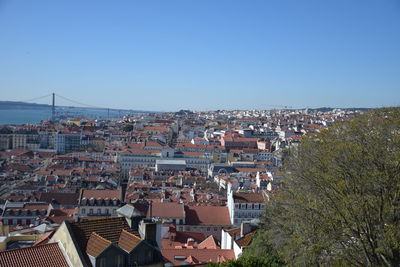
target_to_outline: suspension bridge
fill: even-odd
[[[51,104],[51,117],[52,121],[54,121],[56,116],[56,99],[65,101],[68,103],[71,103],[77,106],[72,106],[70,107],[86,108],[100,110],[107,110],[108,114],[108,118],[110,114],[110,111],[116,111],[120,112],[122,111],[129,112],[133,112],[132,110],[118,109],[113,108],[96,106],[78,101],[72,99],[68,97],[63,96],[59,94],[54,93],[50,93],[45,95],[25,100],[21,101],[21,102],[30,103],[35,103],[36,105],[36,101],[41,100],[49,99]],[[138,112],[140,111],[136,111],[134,112]]]

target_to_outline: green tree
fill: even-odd
[[[244,249],[242,256],[236,260],[229,260],[229,261],[217,264],[218,263],[210,263],[206,266],[212,267],[216,266],[225,267],[278,267],[285,266],[283,261],[271,244],[268,240],[268,233],[261,228],[257,232],[253,237],[250,246]]]
[[[285,266],[284,262],[269,240],[268,232],[264,230],[266,228],[261,225],[259,230],[255,234],[252,238],[250,245],[243,250],[242,258],[260,258],[270,266]]]
[[[347,122],[341,123],[319,133],[306,136],[299,147],[292,154],[287,164],[283,188],[271,199],[266,208],[265,224],[271,242],[290,266],[400,266],[400,108],[386,108],[373,111]]]
[[[243,256],[236,260],[231,260],[221,263],[211,263],[207,264],[207,267],[278,267],[282,266],[282,264],[270,260],[270,259],[263,257],[247,256]]]

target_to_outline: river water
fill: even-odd
[[[43,121],[51,119],[51,109],[43,108],[39,108],[35,109],[0,109],[0,124],[34,124]],[[61,108],[56,108],[56,116],[78,117],[101,118],[116,118],[121,116],[127,113],[122,111],[112,110],[94,109],[74,108],[70,108],[65,107]]]

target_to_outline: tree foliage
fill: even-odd
[[[285,265],[284,262],[269,240],[268,232],[263,229],[266,228],[261,225],[260,228],[253,237],[250,246],[246,247],[243,252],[242,258],[262,258],[268,265],[265,266],[272,266],[276,267]]]
[[[400,108],[386,108],[373,111],[347,122],[341,123],[319,133],[306,136],[299,147],[292,154],[287,166],[283,187],[272,199],[266,207],[265,225],[271,242],[289,265],[294,266],[400,266]]]
[[[268,240],[268,233],[261,227],[253,237],[250,246],[245,248],[240,258],[236,260],[231,260],[221,263],[210,263],[206,266],[211,267],[217,267],[215,266],[224,267],[280,267],[285,266],[283,261],[271,244]]]
[[[231,260],[221,263],[214,263],[210,262],[207,266],[208,267],[279,267],[283,265],[279,262],[276,262],[266,257],[244,256],[236,260]]]

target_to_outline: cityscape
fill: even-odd
[[[8,249],[60,242],[66,251],[68,259],[74,266],[97,265],[97,262],[106,261],[106,266],[115,266],[102,253],[112,253],[112,260],[123,262],[120,257],[141,265],[164,263],[172,265],[206,263],[210,260],[216,262],[237,259],[249,242],[265,209],[265,202],[279,189],[282,176],[282,165],[290,150],[298,145],[304,135],[317,133],[330,126],[348,120],[364,112],[359,110],[331,109],[324,111],[304,109],[300,110],[280,109],[263,111],[251,110],[195,112],[184,110],[177,112],[124,116],[119,120],[89,120],[85,118],[73,118],[57,121],[47,121],[37,124],[5,125],[0,129],[1,185],[3,249]],[[141,259],[137,253],[149,253],[152,257]],[[134,250],[140,240],[150,241]],[[56,254],[58,247],[51,246],[51,250]],[[149,233],[146,227],[155,227]],[[106,242],[116,244],[109,248]],[[72,240],[80,240],[76,246]],[[156,250],[149,243],[161,249]],[[128,240],[135,233],[134,239]]]
[[[60,0],[0,1],[0,267],[171,267],[175,266],[212,267],[281,267],[316,266],[399,267],[400,263],[400,7],[398,0],[379,1],[369,0],[301,1],[249,0],[156,0],[86,1]]]

